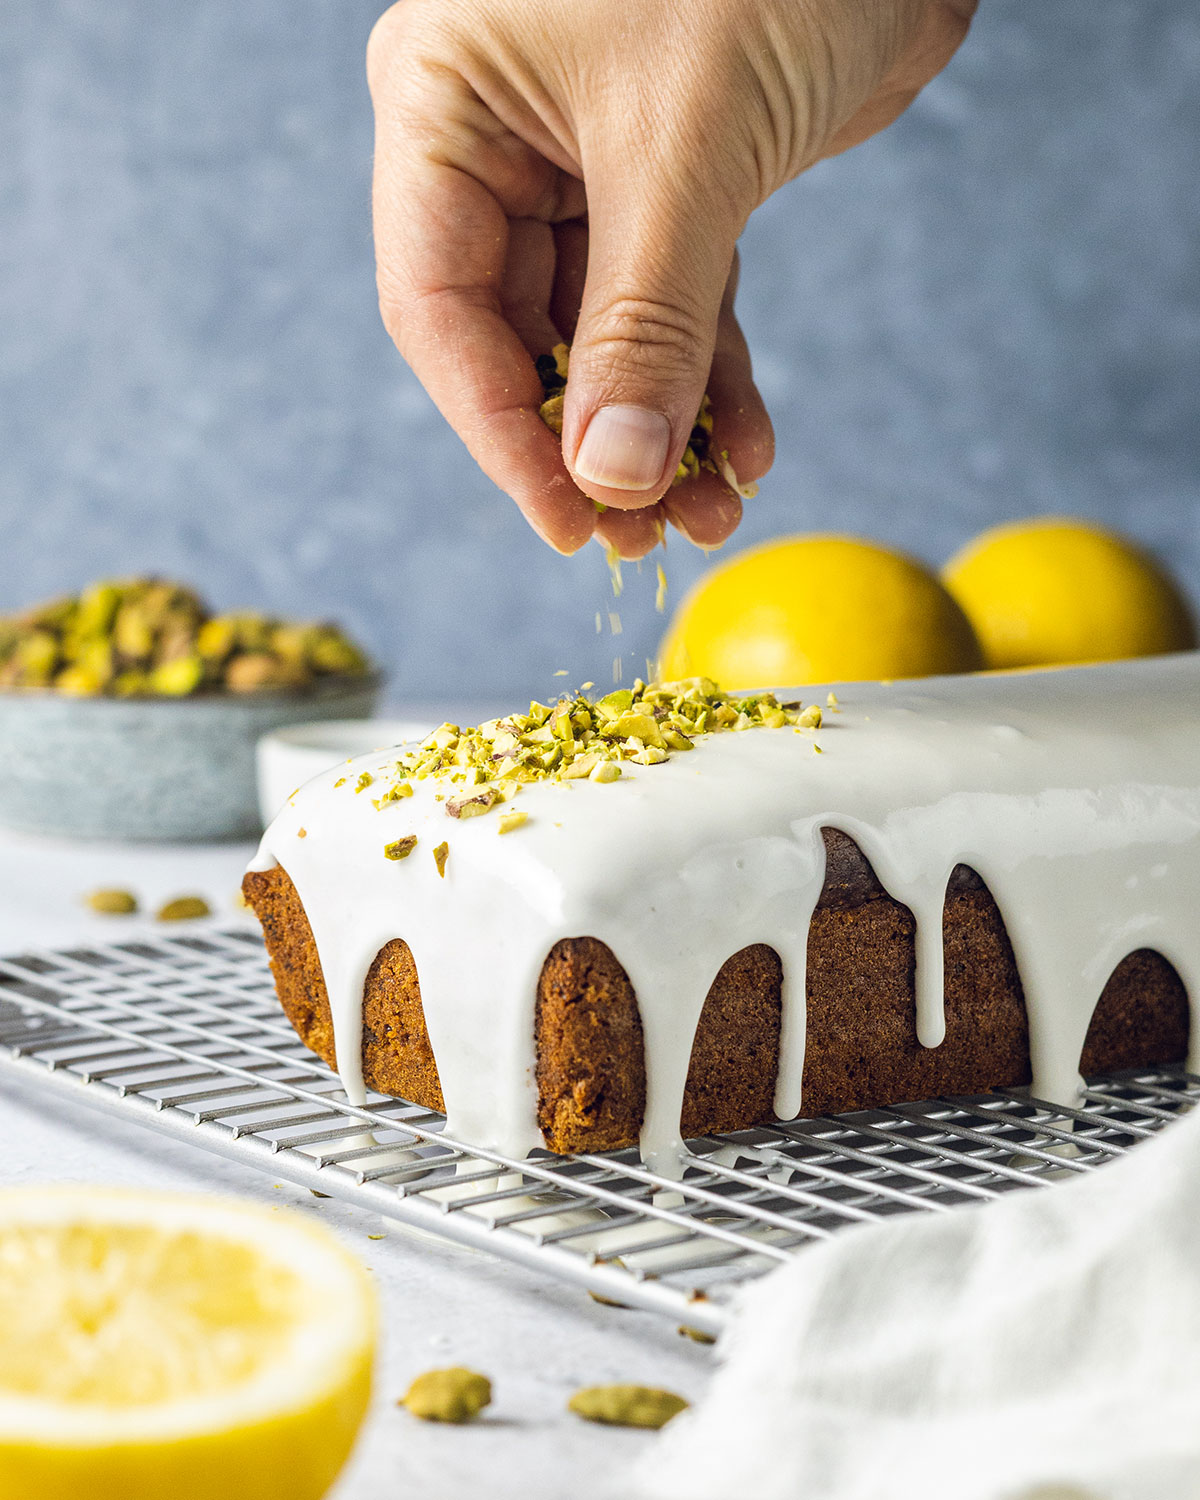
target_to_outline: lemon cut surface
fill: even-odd
[[[79,1500],[158,1500],[315,1500],[329,1488],[349,1453],[369,1397],[376,1324],[375,1296],[367,1273],[331,1236],[294,1215],[212,1198],[86,1189],[0,1191],[0,1500]]]

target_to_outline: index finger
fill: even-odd
[[[463,154],[463,140],[454,138],[452,102],[449,115],[439,110],[427,117],[377,105],[377,147],[373,197],[380,304],[384,322],[399,350],[485,473],[514,499],[534,529],[558,551],[574,552],[591,536],[596,515],[591,502],[571,481],[562,459],[560,442],[538,416],[543,393],[534,363],[502,311],[501,290],[509,236],[509,214],[540,218],[557,206],[559,170],[527,147],[521,173],[513,174],[513,137],[509,138],[497,182],[508,201],[503,203],[487,180],[496,142],[482,140],[472,121],[459,122],[459,136],[471,137],[469,172],[454,159]]]

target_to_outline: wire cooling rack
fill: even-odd
[[[0,959],[0,1065],[55,1091],[447,1240],[495,1253],[538,1274],[559,1277],[621,1304],[652,1310],[707,1334],[720,1331],[735,1286],[844,1227],[910,1211],[940,1212],[1089,1171],[1129,1149],[1200,1099],[1200,1078],[1179,1072],[1147,1072],[1095,1081],[1073,1111],[1009,1091],[773,1125],[689,1143],[682,1181],[667,1180],[645,1169],[634,1152],[558,1157],[543,1153],[519,1162],[448,1138],[440,1114],[375,1094],[362,1109],[346,1103],[334,1074],[302,1045],[279,1011],[261,940],[249,931],[207,931]]]

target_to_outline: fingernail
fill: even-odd
[[[574,467],[577,474],[589,482],[620,490],[646,490],[658,483],[667,458],[671,438],[670,425],[666,417],[660,413],[629,405],[614,405],[599,409],[591,418],[577,453]]]

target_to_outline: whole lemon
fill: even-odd
[[[1003,524],[987,530],[952,557],[943,570],[943,580],[971,620],[990,668],[1013,668],[1105,661],[1182,650],[1196,646],[1195,626],[1187,604],[1177,585],[1157,562],[1128,539],[1080,519],[1050,517]]]
[[[731,690],[815,682],[914,677],[975,670],[982,666],[981,650],[966,616],[929,569],[908,556],[873,543],[845,536],[813,535],[776,540],[743,553],[704,576],[682,601],[661,648],[660,673],[666,680],[702,674]]]

